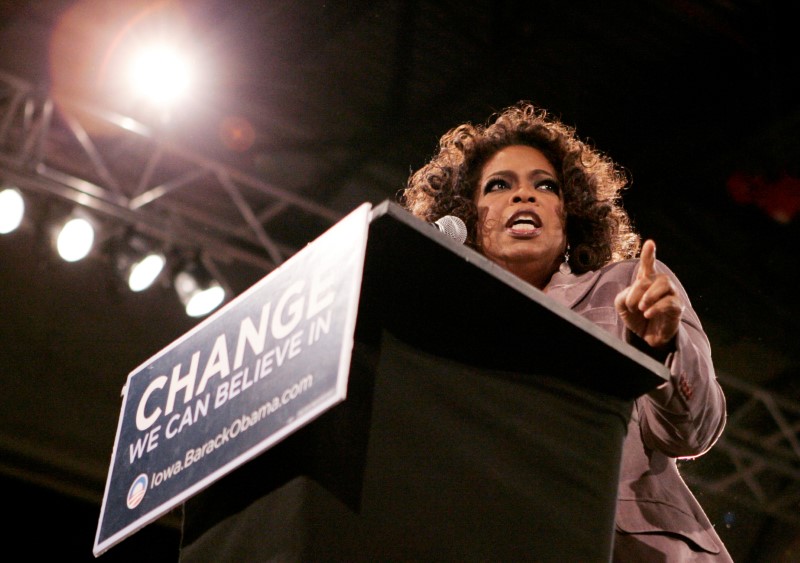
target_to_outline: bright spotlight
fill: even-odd
[[[191,83],[192,73],[188,59],[175,49],[167,46],[157,46],[142,50],[134,58],[131,69],[131,79],[133,86],[139,94],[158,104],[171,104],[186,94]]]
[[[151,253],[132,265],[129,272],[128,281],[128,285],[131,290],[135,292],[139,292],[144,290],[151,286],[154,281],[158,278],[166,263],[165,257],[159,253]]]
[[[65,223],[58,235],[56,243],[58,252],[62,259],[68,262],[74,262],[82,259],[87,256],[93,246],[94,238],[94,228],[88,220],[78,217],[73,217]]]
[[[0,234],[6,234],[11,232],[18,228],[24,215],[24,201],[20,192],[15,188],[7,188],[0,191]]]
[[[140,292],[148,288],[158,279],[166,264],[166,258],[163,252],[156,249],[152,241],[136,233],[128,233],[117,241],[118,245],[115,249],[115,257],[117,270],[119,274],[125,281],[131,291]]]
[[[198,263],[192,263],[185,269],[177,274],[174,280],[174,287],[185,309],[186,314],[191,317],[202,317],[215,309],[225,300],[225,291],[217,281]]]

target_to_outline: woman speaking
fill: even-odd
[[[664,364],[670,369],[669,382],[635,400],[622,452],[613,553],[614,562],[667,561],[732,561],[726,548],[679,473],[675,459],[698,456],[709,450],[720,436],[726,420],[725,399],[714,372],[708,340],[683,288],[673,273],[657,259],[654,241],[641,242],[620,202],[620,193],[627,183],[626,175],[613,161],[578,138],[574,130],[530,103],[522,102],[497,114],[484,125],[462,124],[441,137],[437,153],[429,163],[411,175],[400,202],[415,215],[430,223],[450,214],[462,218],[468,227],[466,243],[505,269]]]

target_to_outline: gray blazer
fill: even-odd
[[[726,400],[714,373],[709,342],[682,286],[670,269],[658,261],[655,269],[670,276],[683,297],[686,307],[676,340],[675,349],[663,359],[672,374],[669,382],[635,401],[623,448],[616,518],[614,561],[732,561],[731,557],[699,504],[679,474],[675,458],[697,457],[710,449],[722,433],[726,418]],[[556,272],[545,290],[548,296],[563,304],[612,333],[645,351],[649,346],[627,330],[614,307],[615,295],[634,281],[639,260],[627,260],[578,276]]]

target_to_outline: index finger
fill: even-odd
[[[642,278],[651,277],[655,276],[655,252],[656,248],[653,240],[649,239],[643,245],[640,257],[640,268],[637,277],[641,279]]]

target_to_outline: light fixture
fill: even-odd
[[[116,263],[118,271],[132,292],[140,292],[150,287],[159,277],[166,263],[166,256],[158,250],[154,249],[153,245],[143,237],[135,233],[125,236],[120,247],[116,253]]]
[[[25,205],[22,195],[18,189],[14,188],[5,188],[0,193],[0,234],[7,234],[17,229],[21,223],[24,215]]]
[[[174,46],[163,44],[156,44],[146,48],[142,48],[133,59],[130,72],[130,79],[134,89],[152,102],[161,105],[169,105],[177,101],[187,94],[191,81],[191,64],[188,58]]]
[[[135,292],[143,291],[152,285],[163,269],[167,259],[161,253],[151,252],[145,256],[131,267],[128,279],[128,284],[130,289]]]
[[[202,317],[217,308],[225,300],[225,291],[221,286],[202,265],[199,261],[191,261],[175,276],[173,283],[177,294],[185,309],[187,315],[191,317]]]
[[[95,229],[92,221],[84,214],[80,210],[76,210],[68,218],[56,235],[56,246],[59,256],[64,260],[68,262],[76,262],[86,257],[93,247],[95,235]]]

